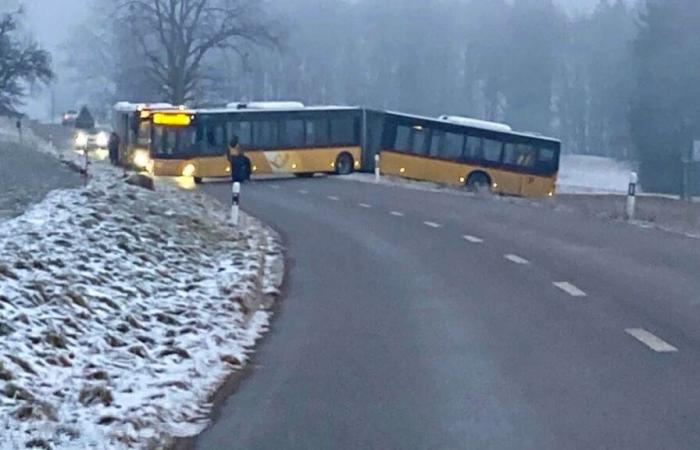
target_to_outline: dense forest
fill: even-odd
[[[197,0],[203,3],[232,2],[239,6],[235,14],[224,19],[213,15],[201,23],[173,22],[165,34],[155,32],[163,23],[147,2],[116,11],[99,28],[91,24],[73,33],[72,64],[80,68],[80,88],[105,106],[116,100],[172,100],[198,104],[245,100],[294,99],[310,104],[350,104],[429,115],[454,114],[506,122],[518,130],[539,132],[561,138],[566,152],[600,155],[641,161],[643,181],[649,190],[678,191],[682,159],[689,150],[700,115],[700,3],[696,0],[645,0],[633,6],[622,0],[601,0],[589,14],[569,15],[551,0],[289,0],[272,3],[246,0]],[[197,37],[208,42],[216,39],[215,31],[228,29],[229,36],[195,58],[171,51],[191,35],[179,31],[201,27],[209,32]],[[98,9],[115,8],[113,1],[96,0]]]

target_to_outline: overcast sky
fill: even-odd
[[[87,21],[92,0],[0,0],[0,10],[16,7],[17,4],[23,4],[27,14],[27,22],[26,27],[44,47],[51,51],[54,56],[55,68],[60,78],[62,73],[61,66],[65,59],[61,51],[61,46],[66,40],[69,31],[74,25]],[[554,0],[572,12],[587,11],[600,0]],[[42,99],[36,99],[28,105],[30,114],[41,114],[39,110],[46,111],[46,97]],[[487,2],[492,0],[481,0]]]

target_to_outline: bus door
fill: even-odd
[[[524,196],[539,188],[538,177],[534,175],[534,170],[537,160],[537,149],[530,144],[520,143],[506,143],[503,159],[504,166],[510,173],[505,178],[503,190],[511,194]]]

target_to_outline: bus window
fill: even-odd
[[[505,146],[503,162],[508,165],[523,167],[534,167],[536,160],[536,150],[530,144],[522,144],[506,143]]]
[[[430,146],[428,154],[432,157],[439,157],[444,155],[442,144],[442,139],[444,135],[443,131],[436,130],[432,130],[431,135]]]
[[[243,148],[247,148],[251,142],[251,124],[249,121],[245,121],[241,122],[232,121],[228,123],[228,133],[229,141],[234,135],[239,138],[239,143]]]
[[[395,150],[404,151],[410,151],[410,144],[411,128],[407,126],[403,125],[397,125],[396,137],[395,142],[393,146]]]
[[[336,119],[331,119],[331,144],[336,145],[351,145],[356,143],[355,121],[349,117],[350,118]]]
[[[330,122],[326,119],[311,119],[306,122],[306,144],[309,146],[315,146],[317,147],[329,145],[330,141],[329,130]]]
[[[426,143],[426,131],[421,127],[414,127],[412,133],[411,152],[413,153],[422,155],[426,153],[425,151]]]
[[[517,144],[513,143],[506,143],[504,149],[504,155],[503,160],[504,164],[515,165],[517,161],[517,153],[516,148]]]
[[[503,145],[503,143],[499,141],[488,139],[484,139],[483,148],[483,159],[489,162],[500,162]]]
[[[545,148],[540,148],[537,161],[537,170],[546,173],[553,173],[558,169],[557,152],[555,149]]]
[[[213,153],[224,151],[227,147],[225,136],[225,129],[223,123],[211,122],[206,123],[206,140],[207,144],[206,149],[200,148],[200,152]]]
[[[455,133],[447,132],[445,135],[445,143],[443,149],[443,157],[451,159],[459,159],[462,157],[464,144],[464,135]]]
[[[304,146],[305,130],[303,120],[289,120],[284,123],[284,135],[280,144],[281,147],[291,148]]]
[[[466,139],[466,144],[465,151],[464,155],[466,159],[473,160],[481,159],[480,158],[483,142],[482,138],[472,136],[468,136]]]
[[[277,146],[278,138],[278,124],[274,121],[261,121],[253,123],[253,139],[251,145],[254,148],[273,148]]]
[[[139,145],[148,146],[150,143],[150,135],[151,123],[146,120],[140,120],[139,125],[138,134],[136,142]]]

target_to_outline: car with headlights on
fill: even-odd
[[[74,138],[74,148],[81,151],[88,150],[88,151],[95,150],[106,150],[108,146],[109,142],[110,131],[106,129],[94,129],[92,130],[76,130]]]

